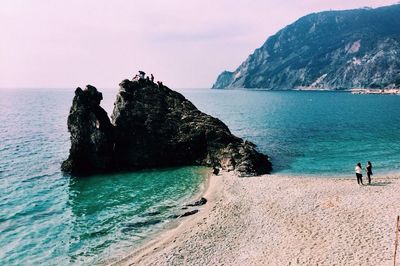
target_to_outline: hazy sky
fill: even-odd
[[[99,88],[116,88],[122,79],[132,77],[138,69],[154,74],[156,79],[173,88],[209,88],[222,70],[233,70],[270,36],[286,25],[309,13],[332,9],[344,9],[368,6],[374,7],[396,3],[396,1],[374,0],[298,0],[294,1],[280,0],[141,0],[0,0],[0,13],[1,36],[0,45],[0,88],[71,88],[91,84]]]

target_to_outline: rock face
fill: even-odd
[[[217,79],[212,88],[256,88],[279,89],[340,89],[363,88],[387,88],[400,87],[400,4],[374,9],[366,8],[362,9],[341,11],[330,11],[311,14],[301,18],[272,36],[233,72],[224,71]]]
[[[113,155],[114,141],[114,127],[111,123],[105,110],[100,107],[100,102],[102,99],[102,95],[95,87],[88,85],[86,89],[76,88],[75,95],[68,119],[68,129],[71,135],[71,146],[69,158],[62,163],[62,170],[75,174],[79,174],[83,175],[90,174],[94,172],[104,172],[113,167],[114,161]]]
[[[263,174],[271,172],[271,164],[266,156],[256,151],[254,144],[243,140],[231,134],[227,126],[219,120],[201,112],[189,101],[183,96],[165,86],[158,86],[149,80],[141,79],[137,81],[125,80],[121,83],[113,111],[111,123],[105,111],[100,107],[101,93],[89,85],[84,91],[79,88],[75,91],[75,95],[68,120],[68,128],[71,135],[71,148],[69,158],[61,165],[64,171],[77,175],[99,173],[112,171],[131,170],[187,165],[204,165],[209,166],[219,164],[224,170],[234,170],[241,176],[250,176]]]

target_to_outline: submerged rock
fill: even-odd
[[[199,212],[200,211],[196,209],[194,210],[193,210],[186,212],[178,217],[179,218],[190,216],[195,214]]]
[[[151,217],[160,215],[162,213],[159,211],[151,211],[153,212],[148,212],[141,215],[141,216],[146,217]]]
[[[62,165],[63,170],[76,175],[98,173],[110,171],[131,170],[188,165],[201,165],[210,166],[218,164],[225,170],[235,170],[239,176],[251,176],[269,173],[272,168],[267,156],[256,151],[255,145],[231,134],[227,126],[218,119],[201,112],[188,100],[182,95],[162,85],[158,86],[153,82],[143,79],[136,81],[125,80],[120,84],[120,88],[114,107],[111,123],[106,113],[99,105],[103,95],[90,85],[84,90],[77,88],[68,120],[68,128],[71,135],[71,148],[69,157]]]
[[[150,220],[142,221],[138,222],[128,223],[122,228],[121,232],[125,233],[136,229],[136,228],[145,227],[153,225],[155,225],[162,222],[160,219],[153,219],[155,220]]]

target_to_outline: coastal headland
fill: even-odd
[[[204,194],[208,201],[196,215],[185,218],[179,226],[163,234],[113,265],[392,265],[396,218],[400,211],[400,176],[380,176],[373,179],[372,185],[358,186],[353,178],[329,178],[297,177],[277,175],[269,175],[247,178],[238,178],[232,173],[225,172],[221,175],[210,177],[208,188]]]
[[[263,45],[256,49],[234,71],[223,71],[217,78],[213,86],[214,89],[235,88],[261,88],[275,90],[290,90],[295,89],[306,90],[310,89],[327,90],[345,90],[361,88],[367,88],[380,91],[400,88],[399,55],[400,4],[374,8],[362,8],[347,10],[333,10],[309,14],[300,18],[268,38]]]

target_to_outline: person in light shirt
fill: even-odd
[[[355,171],[357,179],[357,183],[363,185],[362,178],[362,172],[361,163],[357,163],[355,167]]]

